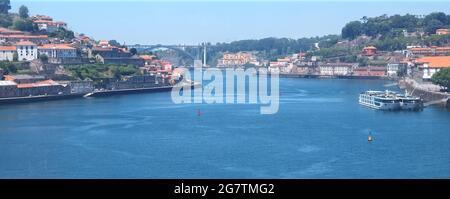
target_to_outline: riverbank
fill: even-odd
[[[398,84],[401,89],[405,89],[409,94],[422,98],[424,101],[426,106],[429,105],[436,105],[443,106],[449,108],[450,108],[450,93],[438,92],[436,86],[420,83],[412,79],[408,78],[405,79],[398,80]]]

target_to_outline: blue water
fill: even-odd
[[[276,115],[259,115],[259,105],[207,104],[192,104],[176,105],[171,102],[170,93],[152,93],[88,99],[80,99],[0,106],[0,178],[450,178],[450,111],[436,107],[428,107],[421,112],[387,112],[377,111],[360,106],[357,101],[359,92],[370,89],[386,89],[387,82],[375,80],[354,80],[280,79],[281,90],[280,109]],[[370,143],[366,140],[370,131],[376,140]],[[199,108],[202,113],[201,117],[196,114]]]

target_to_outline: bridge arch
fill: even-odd
[[[186,56],[193,61],[196,59],[195,57],[179,47],[167,45],[156,45],[154,46],[147,46],[143,48],[135,48],[140,52],[147,52],[152,51],[159,48],[165,48],[176,51],[182,55]]]

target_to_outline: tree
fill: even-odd
[[[47,63],[48,61],[48,56],[45,54],[41,54],[40,53],[39,58],[42,62],[43,63]]]
[[[16,29],[22,31],[32,31],[34,30],[34,26],[32,21],[27,19],[16,19],[13,24],[14,29]]]
[[[16,62],[18,61],[18,55],[17,51],[14,51],[13,56],[13,61]]]
[[[16,65],[10,62],[6,61],[2,61],[1,63],[0,61],[0,68],[4,70],[5,72],[5,74],[10,74],[18,72],[16,71],[18,70]]]
[[[116,40],[110,40],[108,43],[113,46],[120,47],[121,47],[121,44]]]
[[[432,82],[446,88],[448,90],[450,90],[450,66],[449,68],[445,68],[436,73],[432,76]]]
[[[136,55],[137,53],[137,49],[136,48],[132,48],[131,47],[130,52],[132,55]]]
[[[27,19],[29,16],[29,11],[27,7],[23,5],[19,8],[19,16],[23,19]]]
[[[12,20],[13,21],[11,16],[7,14],[0,14],[0,27],[8,27],[12,25],[13,24]]]
[[[10,4],[10,0],[0,0],[0,14],[8,14],[8,12],[11,8]]]
[[[428,22],[427,23],[425,27],[425,32],[427,32],[429,34],[434,34],[436,30],[437,29],[441,28],[445,25],[442,22],[436,19],[433,19]]]
[[[74,37],[74,32],[69,30],[67,30],[64,28],[59,28],[58,30],[49,34],[50,37],[55,37],[59,39],[66,39],[70,40],[74,38],[75,36]]]
[[[342,37],[344,38],[353,39],[360,35],[361,35],[363,27],[361,22],[359,21],[353,21],[348,23],[347,23],[342,30]]]

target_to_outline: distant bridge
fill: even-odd
[[[130,45],[125,46],[129,49],[134,48],[139,52],[151,51],[157,49],[161,48],[165,48],[173,50],[187,56],[188,57],[193,60],[200,59],[198,58],[200,54],[193,55],[187,52],[187,49],[198,49],[198,53],[200,53],[202,48],[203,48],[203,64],[205,67],[206,63],[206,47],[204,42],[203,44],[199,45],[164,45],[160,44],[152,45],[145,45],[140,44]]]

